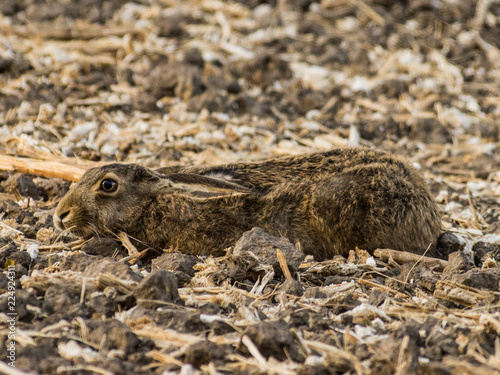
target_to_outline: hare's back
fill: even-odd
[[[294,182],[313,182],[323,180],[325,176],[344,173],[344,171],[363,166],[374,166],[379,169],[386,165],[396,165],[404,172],[409,168],[407,164],[399,158],[387,152],[364,148],[345,148],[303,155],[279,157],[259,162],[243,163],[236,163],[223,165],[203,167],[176,167],[162,168],[156,171],[164,174],[175,173],[193,173],[222,179],[236,183],[250,189],[261,190],[267,190],[281,183]]]

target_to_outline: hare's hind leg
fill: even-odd
[[[312,216],[318,224],[318,228],[327,235],[325,240],[331,252],[330,256],[337,254],[347,255],[349,250],[357,247],[370,251],[380,248],[389,248],[422,254],[431,243],[435,242],[440,230],[440,222],[436,206],[424,185],[419,181],[396,173],[387,175],[379,171],[375,173],[340,174],[324,180],[317,185],[312,196]]]

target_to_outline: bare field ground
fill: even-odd
[[[300,1],[139,0],[135,2],[86,0],[13,0],[0,2],[0,262],[5,269],[0,278],[0,372],[10,374],[191,374],[258,373],[295,374],[491,374],[500,372],[500,141],[500,2],[484,0],[426,1],[346,0]],[[290,243],[256,231],[246,234],[225,257],[194,257],[168,251],[154,259],[136,257],[126,240],[95,239],[85,243],[53,229],[54,206],[86,168],[112,161],[133,162],[152,167],[219,164],[360,145],[384,149],[408,157],[424,176],[441,212],[444,232],[440,240],[449,260],[406,258],[407,253],[379,251],[373,256],[358,248],[347,257],[320,262],[302,256]],[[280,247],[287,261],[279,261],[275,248]],[[33,174],[14,173],[29,168]]]

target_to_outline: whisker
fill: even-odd
[[[69,232],[73,229],[77,227],[73,226],[68,228],[67,228],[59,232],[59,233],[51,243],[51,245],[53,245],[60,241],[62,236],[63,236],[67,234],[71,234],[71,232]]]

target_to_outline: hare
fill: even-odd
[[[185,253],[198,255],[207,254],[220,255],[246,231],[258,226],[273,235],[286,237],[299,246],[305,254],[312,254],[318,260],[346,254],[357,246],[370,251],[385,247],[422,254],[437,238],[440,231],[440,220],[437,208],[422,178],[414,168],[401,158],[389,153],[365,148],[349,148],[320,153],[276,158],[261,162],[232,164],[210,167],[172,167],[153,170],[132,164],[112,164],[88,170],[57,206],[54,222],[59,229],[67,229],[78,236],[89,238],[95,235],[110,235],[122,231],[138,241],[157,249],[174,247]]]

